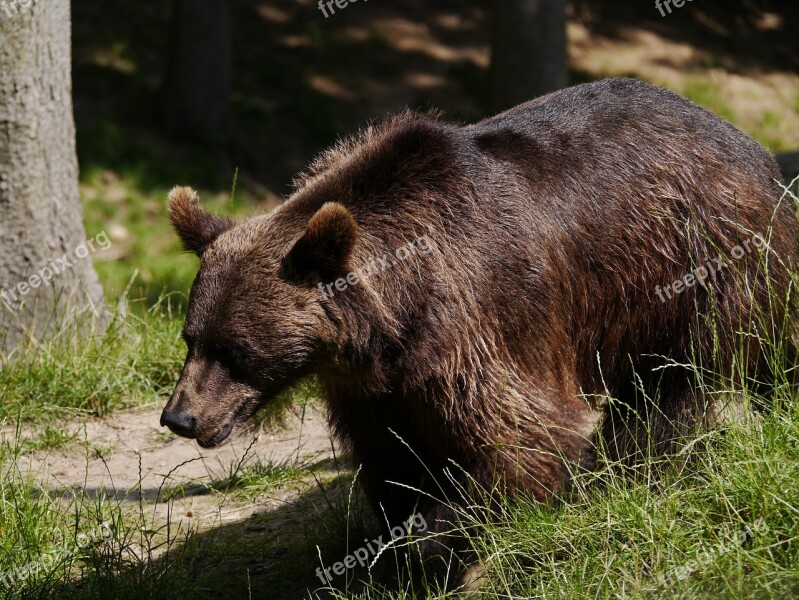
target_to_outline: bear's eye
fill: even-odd
[[[213,354],[214,358],[226,366],[230,369],[238,365],[241,356],[241,352],[239,348],[225,344],[220,344],[218,343],[213,345],[211,351]]]
[[[232,363],[235,359],[234,355],[234,351],[230,348],[223,346],[215,345],[213,349],[214,354],[217,359],[224,363]]]
[[[215,344],[211,351],[214,359],[223,366],[234,379],[244,380],[246,378],[247,368],[245,365],[245,359],[246,355],[241,347]]]

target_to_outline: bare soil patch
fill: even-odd
[[[194,441],[178,438],[159,426],[160,408],[120,412],[104,420],[94,419],[74,422],[67,425],[81,443],[69,444],[66,449],[39,451],[21,457],[18,464],[21,475],[31,475],[43,489],[57,494],[64,490],[86,495],[105,494],[137,510],[143,500],[152,507],[155,527],[165,524],[167,519],[176,524],[202,528],[244,519],[254,514],[295,500],[312,476],[288,485],[281,485],[249,502],[243,502],[223,493],[210,493],[238,470],[254,462],[278,464],[310,464],[334,457],[334,445],[328,433],[325,417],[319,408],[311,408],[303,414],[289,413],[284,427],[261,431],[240,432],[217,449],[203,450]],[[6,430],[5,435],[13,435],[13,431]]]

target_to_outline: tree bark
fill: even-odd
[[[494,5],[494,24],[493,33],[490,101],[492,110],[500,111],[566,86],[568,81],[566,45],[566,0],[497,0]]]
[[[71,90],[71,20],[69,0],[26,0],[7,4],[0,11],[0,361],[26,336],[41,338],[70,325],[96,323],[103,317],[103,294],[89,255],[78,259],[79,248],[87,239],[82,219]],[[68,267],[59,261],[66,255],[72,265]]]
[[[232,57],[229,10],[227,0],[175,0],[171,33],[169,63],[162,87],[163,125],[165,132],[171,137],[188,141],[209,143],[219,146],[226,146],[231,142],[233,121],[230,110],[230,98],[232,86]]]

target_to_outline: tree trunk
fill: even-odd
[[[231,142],[233,121],[230,111],[232,53],[228,5],[226,0],[175,0],[170,45],[169,61],[165,79],[162,86],[162,116],[164,131],[171,137],[188,141],[209,143],[223,147]]]
[[[87,240],[82,219],[71,90],[71,20],[69,0],[24,0],[17,3],[6,3],[0,10],[0,360],[26,336],[40,338],[70,325],[96,323],[103,315],[102,290],[92,264],[88,246],[81,247]]]
[[[568,81],[566,46],[566,0],[497,0],[494,5],[494,18],[491,77],[491,109],[497,112],[566,86]]]
[[[799,195],[799,181],[795,181],[799,176],[799,152],[777,154],[776,157],[777,161],[781,169],[786,186],[793,183],[792,190],[794,194]]]

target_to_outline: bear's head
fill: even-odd
[[[182,374],[162,414],[161,423],[179,435],[196,439],[202,447],[213,447],[226,439],[237,424],[246,420],[275,395],[299,379],[314,372],[341,334],[334,313],[319,290],[319,283],[333,280],[348,272],[348,263],[359,232],[351,213],[340,203],[328,203],[304,218],[279,209],[272,214],[235,222],[204,211],[194,190],[176,187],[169,195],[169,216],[186,249],[200,256],[200,269],[192,286],[183,333],[188,352]]]

